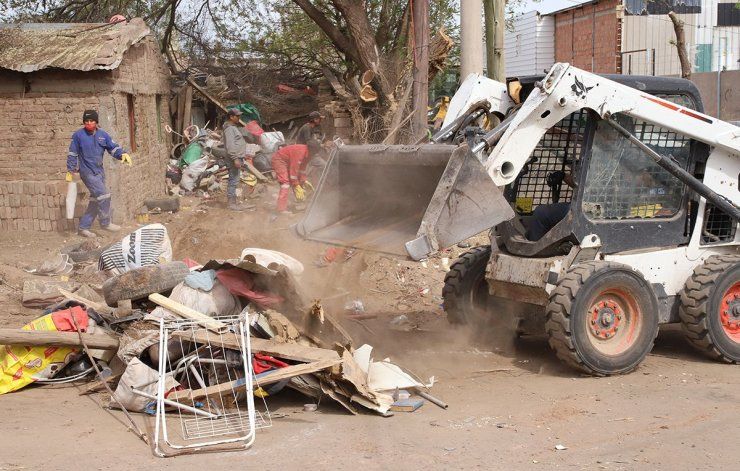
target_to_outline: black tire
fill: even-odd
[[[681,301],[679,311],[684,334],[691,345],[711,358],[729,363],[740,363],[740,300],[730,300],[725,312],[720,308],[736,295],[740,295],[740,255],[719,255],[710,257],[701,265],[696,268],[680,294]]]
[[[170,290],[183,281],[190,271],[186,264],[178,261],[134,269],[109,279],[103,284],[103,292],[106,302],[110,306],[115,306],[120,300],[134,300],[143,298],[153,293],[159,293]]]
[[[488,293],[488,287],[485,277],[486,267],[491,255],[491,249],[490,245],[476,247],[462,254],[451,266],[446,275],[442,293],[443,305],[448,321],[453,324],[473,324],[483,322],[490,305],[490,297]]]
[[[651,350],[658,332],[658,307],[656,297],[651,287],[640,274],[625,265],[601,261],[592,261],[575,265],[568,270],[551,293],[546,310],[546,329],[550,344],[559,358],[569,365],[587,373],[600,376],[626,373],[634,370]]]
[[[69,256],[70,259],[75,263],[83,263],[97,260],[102,252],[102,248],[96,247],[96,243],[90,240],[82,243],[75,244],[62,248],[60,252]]]
[[[170,212],[175,212],[179,210],[180,206],[180,198],[176,197],[174,198],[166,198],[146,200],[144,204],[150,211],[158,207],[161,211]]]

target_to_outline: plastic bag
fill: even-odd
[[[180,183],[180,187],[188,191],[191,191],[195,189],[198,179],[202,173],[206,170],[209,161],[207,157],[202,158],[197,160],[183,170],[182,177]]]
[[[202,314],[210,316],[236,316],[241,312],[242,308],[238,299],[222,284],[218,280],[214,280],[213,288],[207,292],[189,286],[182,282],[174,288],[169,298]],[[171,319],[174,315],[163,307],[159,306],[152,311],[146,318],[148,319],[157,320],[162,318]]]
[[[111,405],[116,407],[123,406],[126,410],[134,412],[142,412],[146,410],[148,404],[156,401],[152,399],[144,397],[133,392],[133,388],[140,390],[153,396],[157,396],[158,380],[158,372],[141,362],[138,358],[134,358],[127,366],[113,395],[113,401],[111,401]],[[179,384],[169,372],[165,377],[165,395],[179,386]]]
[[[179,161],[179,167],[185,167],[191,165],[196,161],[202,158],[203,150],[200,144],[196,141],[189,144],[182,154]]]
[[[280,146],[285,145],[285,140],[284,136],[282,132],[264,132],[260,137],[260,146],[262,147],[262,151],[270,154],[276,151]]]
[[[97,269],[109,271],[113,275],[121,274],[131,269],[172,261],[172,248],[166,227],[158,223],[143,226],[134,232],[127,235],[120,241],[107,248],[101,253]]]
[[[69,363],[78,350],[70,347],[36,346],[14,346],[6,345],[0,347],[0,394],[16,391],[37,380],[51,378]],[[76,306],[69,309],[59,311],[40,317],[25,325],[21,330],[54,331],[76,331],[72,319],[72,315],[81,331],[86,331],[88,326],[88,316],[83,308]]]

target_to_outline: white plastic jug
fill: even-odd
[[[68,186],[66,198],[66,218],[70,220],[74,218],[74,214],[75,210],[77,195],[77,183],[73,181],[68,182]]]

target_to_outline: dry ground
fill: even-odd
[[[337,300],[362,299],[368,311],[379,313],[379,319],[347,325],[359,343],[374,344],[377,356],[387,356],[422,377],[436,376],[438,383],[432,392],[449,403],[448,411],[428,403],[414,413],[399,413],[388,419],[369,414],[353,416],[325,401],[316,412],[302,412],[306,397],[287,391],[269,399],[268,406],[277,415],[271,428],[260,431],[251,451],[158,459],[123,425],[121,413],[101,409],[93,398],[79,396],[77,387],[32,387],[0,397],[0,413],[4,431],[0,446],[0,470],[41,469],[286,469],[344,469],[444,469],[455,468],[512,469],[739,469],[731,438],[740,434],[740,378],[737,367],[710,362],[690,351],[675,326],[661,330],[655,349],[634,374],[607,378],[584,377],[559,364],[543,338],[512,339],[507,333],[484,334],[449,328],[441,312],[439,295],[444,274],[442,256],[455,257],[461,249],[428,261],[427,266],[359,253],[340,266],[318,269],[310,265],[325,247],[295,239],[288,228],[296,217],[270,222],[266,211],[234,215],[213,204],[185,198],[181,213],[153,217],[168,226],[176,258],[190,257],[200,261],[238,256],[244,246],[257,246],[285,251],[306,263],[305,285],[318,297],[337,296]],[[19,268],[37,263],[75,237],[56,234],[0,234],[0,320],[4,327],[18,327],[39,313],[19,306],[22,280],[30,276]],[[415,330],[401,331],[390,328],[389,320],[404,312]],[[568,449],[555,450],[559,443]]]

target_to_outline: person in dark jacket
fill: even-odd
[[[243,210],[242,206],[237,203],[236,191],[240,176],[240,171],[244,164],[244,159],[246,156],[247,142],[239,124],[240,119],[242,112],[235,108],[228,109],[228,118],[223,127],[223,140],[225,149],[227,153],[227,163],[229,171],[229,175],[227,189],[227,208],[234,211],[239,211]]]
[[[317,111],[309,113],[309,121],[304,124],[299,130],[296,137],[296,144],[308,145],[309,142],[313,140],[320,142],[316,135],[320,133],[320,126],[321,122],[324,117]]]
[[[103,157],[106,150],[114,158],[130,166],[132,162],[131,158],[120,145],[113,141],[109,134],[98,127],[98,113],[94,110],[85,110],[82,117],[83,127],[72,135],[67,158],[67,180],[72,181],[73,174],[78,174],[90,193],[90,200],[86,211],[80,220],[78,233],[85,237],[97,237],[90,229],[97,216],[102,229],[113,232],[120,231],[120,226],[111,223],[111,195],[106,186],[103,165]]]

